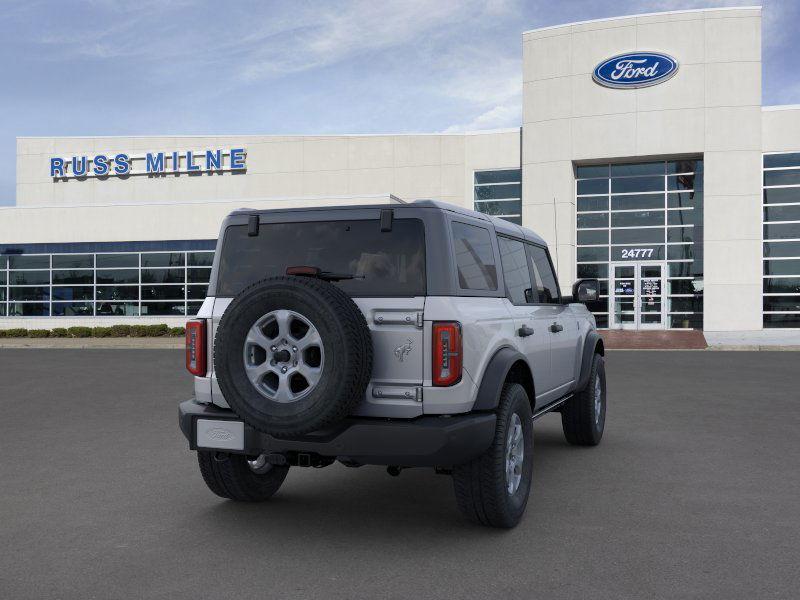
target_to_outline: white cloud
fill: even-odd
[[[442,132],[447,133],[454,133],[485,130],[500,129],[519,126],[521,123],[521,112],[519,103],[498,105],[480,114],[469,122],[449,126]]]

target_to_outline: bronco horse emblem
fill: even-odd
[[[406,343],[402,345],[395,348],[394,353],[400,362],[404,362],[404,358],[410,353],[413,347],[413,340],[408,337]]]

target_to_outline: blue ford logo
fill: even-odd
[[[608,59],[601,63],[594,69],[593,76],[594,81],[603,86],[613,88],[637,88],[655,85],[672,77],[678,71],[678,62],[673,58],[665,54],[652,52],[637,52],[618,55]]]

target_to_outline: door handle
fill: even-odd
[[[564,327],[556,322],[554,322],[549,326],[549,330],[554,333],[557,333],[563,331]]]
[[[534,334],[534,330],[526,325],[522,325],[518,330],[517,334],[521,337],[527,337]]]

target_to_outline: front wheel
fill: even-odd
[[[603,436],[606,412],[606,380],[604,364],[604,358],[598,354],[594,354],[588,383],[585,389],[577,393],[563,405],[561,410],[562,426],[566,440],[572,445],[591,446],[598,445]]]
[[[495,436],[492,444],[484,454],[470,462],[453,468],[453,477],[456,500],[461,511],[468,519],[487,526],[509,528],[516,526],[525,511],[532,481],[533,435],[533,424],[530,403],[525,389],[519,384],[511,383],[504,386],[498,408]]]
[[[250,459],[243,455],[209,451],[197,451],[198,461],[202,477],[211,491],[221,497],[238,501],[257,502],[267,500],[278,491],[288,472],[289,467],[268,464],[262,456]]]

